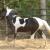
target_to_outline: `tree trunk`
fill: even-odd
[[[45,21],[46,19],[46,0],[40,0],[40,7],[41,11],[40,9],[41,15],[41,16]]]

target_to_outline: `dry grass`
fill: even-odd
[[[33,40],[29,39],[24,39],[20,40],[17,40],[13,41],[15,40],[9,41],[2,41],[4,40],[0,41],[0,49],[3,48],[15,49],[16,50],[16,49],[19,50],[27,50],[40,49],[46,49],[44,50],[49,49],[50,49],[50,40],[37,39]]]

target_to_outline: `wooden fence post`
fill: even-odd
[[[40,7],[41,11],[40,9],[41,15],[41,16],[45,21],[46,19],[46,0],[40,0]]]

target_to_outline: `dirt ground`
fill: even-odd
[[[34,50],[32,49],[37,50],[43,50],[41,49],[46,50],[50,50],[50,40],[49,39],[45,40],[41,39],[37,39],[33,40],[29,39],[22,39],[18,40],[14,40],[10,41],[6,40],[2,41],[4,40],[0,40],[0,50]]]
[[[26,36],[27,34],[21,34],[21,33],[18,33],[17,35],[21,35],[16,37],[16,39],[14,40],[14,35],[9,35],[8,39],[6,38],[6,36],[4,36],[4,34],[2,36],[0,35],[0,50],[50,50],[50,38],[49,38],[50,36],[49,35],[47,35],[47,39],[45,40],[44,39],[32,39],[33,40],[29,39],[29,36]],[[22,38],[20,39],[20,38]],[[28,34],[29,34],[29,33]],[[28,38],[28,39],[27,39]]]

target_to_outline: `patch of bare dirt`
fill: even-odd
[[[50,40],[37,39],[33,40],[29,39],[20,39],[22,40],[18,40],[6,41],[0,40],[0,49],[10,49],[14,50],[12,49],[17,50],[15,49],[20,50],[29,50],[38,49],[42,49],[47,50],[45,49],[50,49]]]

